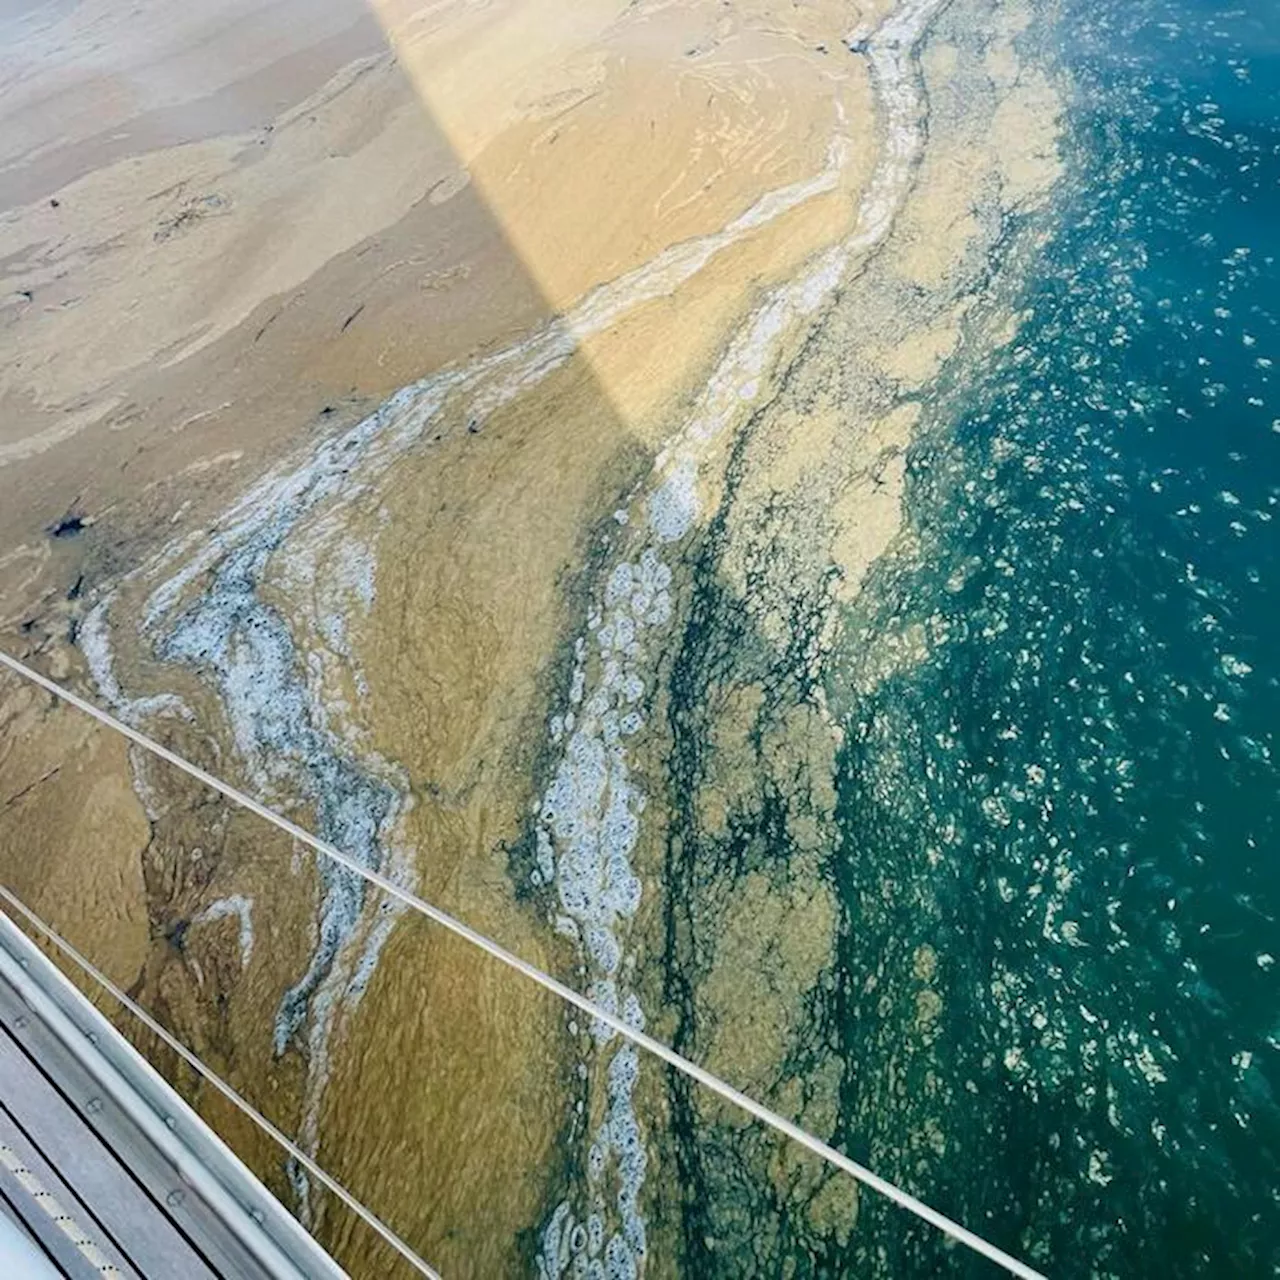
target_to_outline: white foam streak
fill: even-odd
[[[252,920],[253,900],[241,894],[235,894],[216,900],[192,918],[192,925],[207,923],[234,916],[239,922],[238,942],[242,970],[249,965],[254,947],[254,933]]]
[[[270,801],[313,805],[318,833],[370,866],[377,866],[407,802],[407,788],[387,764],[359,746],[358,718],[336,693],[334,673],[348,673],[361,693],[364,679],[352,661],[344,619],[352,607],[368,609],[376,589],[372,545],[359,540],[343,513],[355,500],[372,494],[395,461],[418,442],[449,401],[475,425],[565,363],[585,339],[605,330],[629,311],[674,292],[725,248],[810,199],[836,188],[852,144],[842,135],[832,142],[821,173],[767,194],[721,231],[672,246],[644,265],[588,293],[571,311],[498,353],[438,372],[397,392],[373,413],[298,464],[275,468],[234,503],[214,528],[176,540],[133,576],[155,584],[143,606],[140,633],[162,660],[191,664],[219,692],[233,740],[256,791]],[[357,929],[365,908],[363,881],[329,864],[316,867],[324,887],[317,942],[305,974],[283,995],[274,1038],[279,1053],[310,1017],[303,1142],[314,1149],[320,1098],[329,1072],[329,1039],[339,1008],[352,1008],[370,977],[397,913],[379,914],[360,944]],[[109,594],[99,598],[81,633],[81,644],[100,692],[124,719],[135,723],[162,710],[191,714],[175,695],[130,699],[115,676],[108,630]],[[296,600],[289,619],[261,589],[270,570]],[[611,781],[614,813],[627,814],[638,803],[615,768]],[[405,858],[399,870],[411,884],[412,868]],[[639,886],[622,885],[623,900]]]
[[[552,720],[552,742],[569,735],[555,776],[544,798],[537,836],[537,884],[553,879],[561,909],[556,928],[579,941],[592,998],[642,1025],[640,1002],[626,984],[626,931],[641,901],[641,886],[629,859],[638,841],[644,798],[631,780],[625,741],[642,727],[647,632],[663,629],[671,613],[665,550],[684,539],[697,522],[699,470],[712,444],[753,409],[782,355],[788,335],[830,300],[853,264],[884,241],[905,198],[924,142],[924,96],[914,64],[914,45],[945,0],[913,0],[888,17],[868,44],[882,121],[883,148],[851,237],[818,255],[796,278],[772,291],[732,339],[703,391],[696,410],[658,456],[642,505],[645,519],[637,525],[627,512],[619,524],[651,538],[647,546],[616,564],[606,578],[602,601],[579,639],[568,707]],[[645,1170],[645,1149],[631,1101],[638,1066],[632,1046],[625,1045],[607,1058],[607,1115],[593,1136],[586,1161],[588,1206],[577,1213],[569,1200],[559,1204],[546,1228],[537,1266],[544,1280],[572,1273],[612,1280],[636,1276],[645,1255],[645,1228],[639,1205]],[[614,1036],[600,1027],[588,1054],[600,1059]],[[615,1186],[614,1206],[606,1207],[604,1192]],[[591,655],[595,683],[587,680]]]

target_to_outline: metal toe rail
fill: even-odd
[[[0,898],[9,914],[0,913],[0,983],[9,986],[56,1044],[128,1120],[131,1139],[112,1153],[125,1166],[162,1162],[224,1228],[249,1266],[214,1267],[215,1273],[286,1280],[344,1280],[346,1273],[172,1087],[9,917],[21,918],[126,1007],[234,1105],[244,1112],[314,1177],[351,1208],[424,1275],[439,1280],[438,1274],[321,1168],[2,885]],[[0,1104],[8,1090],[0,1086]]]

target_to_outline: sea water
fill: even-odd
[[[847,733],[840,766],[841,1040],[847,1062],[841,1141],[852,1154],[1053,1275],[1274,1275],[1280,1263],[1280,844],[1275,728],[1280,712],[1280,337],[1280,5],[1069,1],[1060,9],[1058,61],[1072,92],[1065,122],[1066,169],[1040,250],[1010,300],[1023,319],[1011,343],[961,364],[934,403],[909,463],[908,536],[874,571],[834,664],[833,695]],[[987,1266],[869,1195],[852,1246],[863,1274],[987,1274]],[[885,956],[930,979],[928,1052],[904,1049],[920,1028],[908,1001],[885,1005]]]

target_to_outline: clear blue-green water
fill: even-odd
[[[854,1070],[845,1081],[846,1147],[990,1238],[1058,1275],[1275,1275],[1280,1268],[1280,881],[1275,728],[1280,709],[1280,364],[1280,29],[1280,8],[1271,0],[1231,9],[1200,3],[1069,3],[1060,11],[1061,63],[1074,90],[1066,125],[1067,174],[1058,191],[1049,243],[1018,287],[1026,318],[1013,344],[956,374],[912,455],[907,508],[917,543],[882,562],[847,635],[860,661],[915,624],[926,653],[868,691],[839,694],[849,733],[841,762],[842,1042]],[[855,1269],[896,1275],[987,1272],[897,1211],[865,1199]],[[928,1053],[903,1054],[877,978],[887,954],[908,957],[923,943],[936,952],[940,1012]],[[884,1065],[893,1062],[902,1105],[885,1105]],[[937,1136],[927,1161],[912,1137],[931,1125]]]

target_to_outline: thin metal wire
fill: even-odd
[[[441,1276],[404,1241],[277,1127],[264,1116],[103,973],[20,900],[5,885],[0,885],[0,897],[34,929],[67,956],[88,976],[101,986],[225,1097],[273,1139],[293,1158],[367,1224],[423,1275],[432,1280],[442,1280]]]
[[[1043,1274],[869,1169],[664,1044],[449,914],[247,795],[4,652],[0,650],[0,663],[244,808],[463,939],[606,1026],[639,1047],[901,1207],[1022,1280],[1046,1280]]]

